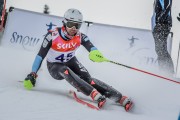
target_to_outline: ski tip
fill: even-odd
[[[22,83],[24,81],[17,81]]]

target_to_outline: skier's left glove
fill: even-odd
[[[90,51],[89,55],[89,59],[95,62],[103,62],[107,60],[100,51],[96,50],[91,50],[93,51]]]
[[[30,72],[32,73],[28,74],[23,83],[24,83],[24,87],[28,90],[30,90],[35,86],[36,82],[37,74],[34,72]]]

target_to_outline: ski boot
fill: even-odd
[[[119,102],[121,106],[123,106],[126,112],[127,112],[132,109],[133,105],[133,103],[130,98],[126,97],[127,96],[122,96],[122,97]]]
[[[97,101],[98,103],[98,107],[101,108],[103,107],[106,101],[106,97],[101,95],[98,91],[94,89],[91,93],[90,95],[93,100],[93,101]]]
[[[97,101],[98,101],[98,107],[101,108],[103,107],[106,101],[106,97],[104,96],[100,96]]]

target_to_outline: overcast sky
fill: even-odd
[[[50,14],[58,16],[63,16],[63,15],[66,10],[70,8],[74,8],[78,9],[82,12],[84,16],[84,20],[93,22],[102,23],[121,26],[133,27],[137,28],[150,29],[151,27],[151,21],[150,21],[152,13],[153,3],[154,0],[87,0],[36,0],[7,0],[7,7],[12,6],[28,10],[40,12],[43,12],[44,6],[46,3],[50,8]]]

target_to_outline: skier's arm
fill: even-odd
[[[40,49],[34,61],[32,68],[32,72],[29,74],[27,76],[24,81],[24,87],[29,90],[30,90],[35,86],[37,75],[37,73],[41,65],[43,60],[47,54],[52,44],[51,35],[51,33],[48,33],[45,37]]]
[[[82,33],[81,34],[81,44],[90,52],[89,55],[89,59],[95,62],[102,62],[107,61],[107,60],[99,50],[92,44],[87,35],[86,35]]]
[[[93,45],[89,39],[90,38],[86,35],[82,33],[81,34],[81,43],[89,52],[93,50],[97,50],[97,48]]]
[[[47,33],[44,39],[40,49],[38,53],[39,54],[37,54],[32,67],[32,72],[37,73],[41,65],[43,60],[46,56],[52,44],[51,35],[51,33]]]

